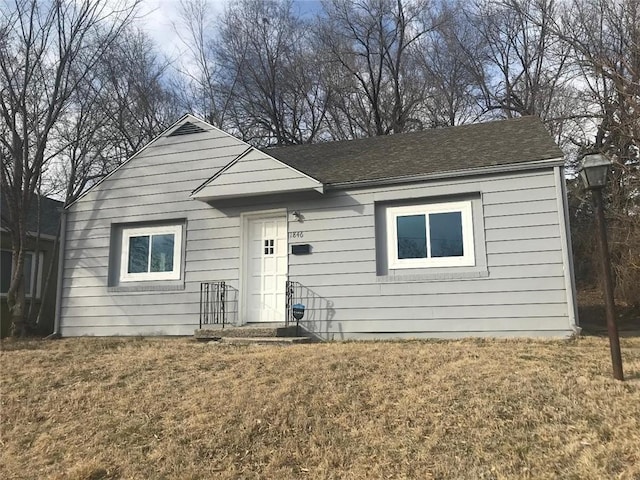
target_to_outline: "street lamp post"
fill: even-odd
[[[581,176],[586,189],[591,190],[595,210],[596,222],[596,232],[602,273],[607,326],[614,376],[616,380],[624,381],[619,336],[615,318],[614,292],[605,221],[602,191],[606,184],[607,175],[612,163],[601,154],[592,154],[584,157],[580,171]]]

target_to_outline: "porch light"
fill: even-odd
[[[585,186],[588,190],[602,188],[606,185],[607,177],[612,162],[601,154],[591,154],[584,157],[580,171],[580,175]]]

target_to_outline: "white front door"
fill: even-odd
[[[245,244],[246,271],[245,309],[244,323],[251,322],[283,322],[285,318],[285,291],[288,268],[287,256],[288,252],[287,231],[287,222],[286,215],[264,217],[248,217],[245,227],[248,231],[247,240]]]

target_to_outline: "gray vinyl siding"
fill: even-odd
[[[557,188],[553,168],[498,175],[469,177],[381,187],[248,197],[209,204],[189,198],[191,192],[246,150],[247,145],[215,129],[206,133],[158,139],[68,210],[61,304],[61,335],[191,335],[198,324],[200,282],[224,280],[230,285],[229,321],[238,322],[241,254],[241,213],[274,209],[299,210],[304,217],[303,223],[288,215],[289,232],[303,232],[303,238],[289,239],[289,244],[308,243],[312,248],[311,255],[289,255],[289,277],[303,286],[302,302],[308,306],[303,325],[323,339],[488,336],[562,336],[572,332],[573,322],[569,310],[564,257]],[[380,208],[395,202],[447,201],[473,196],[477,266],[447,271],[396,271],[380,274],[376,231]],[[134,285],[111,284],[114,227],[124,224],[163,222],[177,219],[184,223],[184,270],[180,282],[138,282]],[[255,157],[220,179],[223,185],[241,191],[254,188],[247,178],[288,181],[291,170],[274,174],[274,162]]]
[[[569,317],[557,197],[553,168],[523,173],[498,175],[327,193],[324,199],[305,204],[295,202],[290,205],[305,215],[304,223],[290,222],[290,231],[302,231],[304,236],[299,242],[312,244],[313,254],[306,256],[290,256],[289,277],[303,285],[301,302],[307,304],[306,326],[323,339],[406,337],[511,336],[563,336],[572,332],[573,319]],[[436,271],[405,269],[381,275],[377,268],[376,241],[376,204],[411,200],[417,203],[454,200],[471,194],[479,194],[480,208],[474,208],[474,230],[483,248],[476,243],[476,267],[441,268]],[[479,210],[483,218],[475,218]]]
[[[189,197],[192,191],[247,149],[245,143],[215,129],[204,133],[158,139],[71,207],[68,212],[61,306],[61,331],[64,336],[87,335],[191,335],[198,324],[200,281],[238,278],[238,247],[239,225],[237,219],[227,218],[223,213]],[[184,226],[184,274],[179,282],[135,282],[109,286],[110,268],[111,236],[114,225],[163,222],[180,218]],[[230,311],[232,319],[237,312]]]

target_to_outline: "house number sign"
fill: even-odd
[[[295,232],[289,232],[289,239],[298,239],[303,238],[303,232],[299,231]]]

